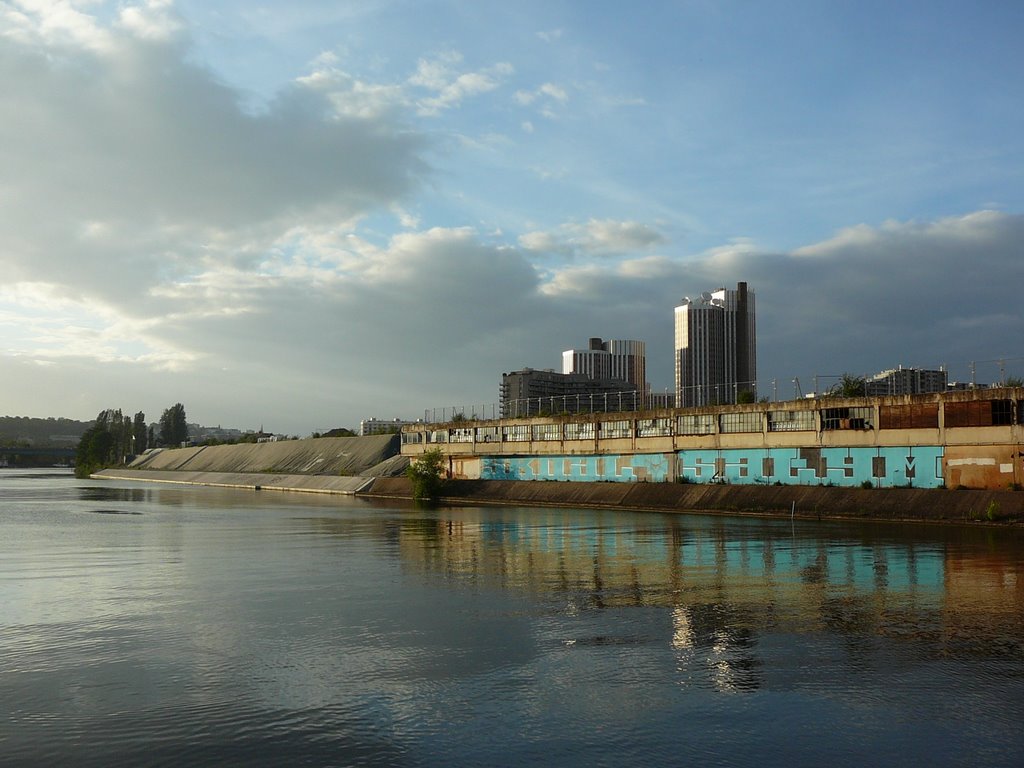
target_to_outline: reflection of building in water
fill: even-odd
[[[690,530],[675,522],[648,524],[645,517],[634,523],[612,513],[587,515],[585,525],[571,513],[533,508],[527,514],[463,511],[456,517],[403,528],[399,537],[406,564],[470,584],[556,594],[568,613],[621,606],[663,606],[669,609],[681,683],[746,691],[763,685],[757,647],[764,632],[814,633],[826,631],[851,639],[849,653],[864,653],[874,645],[855,642],[857,637],[885,637],[942,644],[942,632],[984,633],[988,622],[1006,636],[1020,637],[1024,629],[1021,564],[964,558],[948,560],[947,550],[961,546],[940,541],[854,541],[791,533],[789,526],[757,521]],[[909,627],[924,614],[923,625]]]
[[[943,619],[943,646],[952,650],[971,650],[983,653],[999,653],[1014,650],[1019,656],[1024,657],[1024,566],[1019,551],[993,550],[982,557],[967,557],[961,552],[953,553],[946,561],[946,590],[945,613]]]
[[[681,686],[708,686],[723,691],[752,691],[762,687],[761,663],[756,652],[757,636],[744,616],[725,617],[729,607],[718,604],[697,604],[672,608],[673,635],[672,646],[677,655],[676,668]]]

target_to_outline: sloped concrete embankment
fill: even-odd
[[[259,490],[273,490],[336,494],[355,494],[372,483],[374,478],[361,476],[351,477],[265,473],[240,473],[118,469],[107,469],[93,474],[97,479],[142,481]]]
[[[398,435],[377,435],[362,437],[313,438],[262,443],[207,446],[172,449],[160,449],[143,454],[130,465],[131,469],[172,471],[238,473],[274,473],[304,475],[340,475],[349,476],[364,475],[372,468],[400,453],[400,439]]]
[[[409,460],[399,455],[400,443],[397,434],[347,438],[316,438],[270,443],[205,446],[150,451],[139,457],[128,467],[100,471],[93,476],[100,479],[120,479],[236,488],[347,494],[353,494],[368,486],[374,477],[402,475]]]
[[[857,489],[814,486],[754,486],[658,483],[577,483],[513,481],[452,481],[446,487],[445,500],[462,503],[572,506],[674,512],[734,513],[795,516],[802,518],[847,518],[871,520],[946,522],[1024,523],[1024,492],[1002,491],[954,491],[923,489]],[[411,483],[405,478],[378,478],[360,494],[396,498],[412,498]]]

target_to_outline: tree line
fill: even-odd
[[[77,477],[87,477],[100,468],[125,464],[136,456],[153,447],[176,447],[189,440],[185,408],[180,402],[169,408],[164,410],[157,425],[147,425],[145,415],[142,411],[130,416],[117,409],[107,409],[100,412],[92,426],[83,433],[76,450],[75,473]]]

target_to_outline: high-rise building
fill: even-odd
[[[755,294],[741,281],[735,290],[722,288],[712,292],[704,292],[696,301],[687,297],[675,310],[675,373],[676,405],[680,407],[736,403],[744,392],[756,397],[756,327]]]
[[[645,342],[635,340],[611,340],[605,341],[597,337],[591,337],[587,349],[563,351],[563,374],[583,374],[592,379],[613,379],[626,382],[639,391],[646,391],[646,373]]]
[[[947,373],[944,369],[934,370],[911,368],[905,368],[901,365],[896,369],[886,370],[867,378],[865,382],[865,394],[869,396],[904,395],[947,391],[948,386]]]

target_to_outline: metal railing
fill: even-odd
[[[846,374],[814,374],[809,376],[769,380],[762,392],[757,381],[732,383],[725,385],[707,385],[683,388],[678,401],[673,390],[651,391],[624,390],[620,392],[584,393],[542,396],[463,406],[454,405],[424,409],[424,422],[445,423],[453,421],[474,421],[576,413],[596,413],[710,406],[759,401],[772,403],[807,398],[822,397],[836,393]],[[1021,377],[1011,373],[1008,364],[1016,363],[1014,370],[1024,369],[1024,357],[1007,357],[981,361],[973,361],[963,366],[969,376],[960,384],[971,389],[1002,386],[1019,382]],[[907,367],[911,369],[951,371],[949,367],[941,365],[932,367]],[[875,373],[851,378],[869,381]],[[991,383],[977,383],[987,377]],[[956,379],[948,375],[950,383]]]

